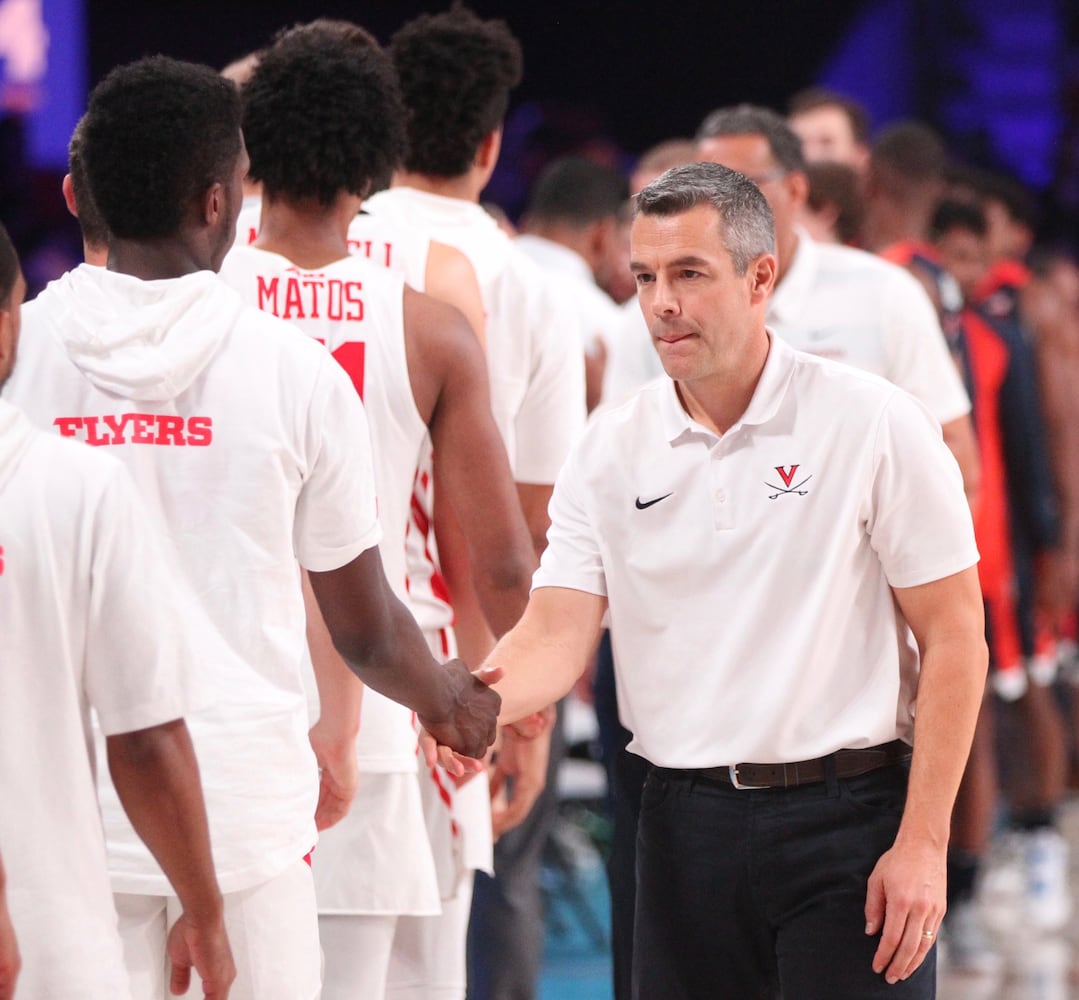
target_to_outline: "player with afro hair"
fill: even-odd
[[[375,181],[386,178],[399,161],[404,149],[404,112],[391,61],[367,32],[353,26],[324,21],[289,29],[262,53],[258,66],[243,90],[243,127],[251,163],[249,177],[263,184],[264,195],[269,201],[281,196],[292,201],[315,201],[324,207],[332,204],[342,190],[363,198]]]
[[[508,108],[510,91],[520,82],[523,71],[521,46],[503,20],[482,20],[465,7],[456,4],[450,11],[435,15],[423,15],[406,24],[392,38],[390,47],[408,114],[408,151],[405,162],[407,171],[439,177],[456,177],[468,171],[481,144],[487,136],[499,128]]]
[[[122,240],[161,240],[177,235],[194,200],[216,182],[227,183],[243,150],[240,98],[235,85],[207,67],[160,56],[152,56],[115,69],[94,89],[82,123],[81,152],[93,201],[110,234]]]

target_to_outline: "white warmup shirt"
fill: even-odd
[[[493,413],[507,450],[517,483],[552,484],[569,448],[584,422],[584,377],[577,320],[572,305],[556,294],[541,271],[519,251],[479,204],[405,188],[393,188],[376,194],[364,204],[373,216],[383,216],[403,229],[414,228],[465,253],[476,271],[487,314],[487,356],[491,385]]]
[[[265,882],[306,854],[316,842],[317,766],[307,738],[308,718],[302,675],[306,652],[305,616],[297,563],[317,572],[340,568],[380,540],[366,418],[350,381],[328,353],[287,324],[248,306],[214,274],[204,271],[173,280],[147,281],[83,265],[56,281],[24,309],[19,367],[5,391],[41,427],[105,448],[127,464],[145,501],[168,528],[185,576],[228,647],[208,665],[213,687],[211,708],[188,716],[202,775],[218,877],[223,892],[235,891]],[[162,895],[171,892],[164,876],[126,822],[107,780],[101,790],[113,891]]]
[[[606,405],[617,405],[626,400],[644,385],[664,375],[663,367],[655,347],[647,324],[644,319],[638,299],[635,295],[619,308],[619,323],[612,338],[604,377],[603,400]]]
[[[578,253],[566,246],[539,236],[525,234],[516,238],[512,243],[541,268],[552,280],[556,288],[571,302],[579,317],[579,332],[582,338],[582,345],[586,352],[595,353],[600,346],[609,353],[612,341],[617,332],[621,317],[620,307],[596,283],[587,261]]]
[[[388,581],[399,598],[407,604],[408,590],[405,562],[405,533],[409,522],[413,477],[428,429],[415,405],[406,356],[403,316],[404,283],[400,275],[357,257],[343,258],[318,271],[301,270],[284,257],[251,247],[236,247],[227,255],[219,276],[249,304],[286,320],[326,347],[348,375],[362,400],[370,426],[383,539],[380,550]],[[361,725],[357,745],[362,772],[416,772],[416,736],[409,709],[369,689],[364,694]]]
[[[950,355],[935,310],[922,285],[904,269],[858,249],[817,243],[804,233],[799,233],[797,249],[791,265],[768,302],[767,324],[796,349],[840,361],[884,377],[921,400],[942,425],[970,413],[970,403],[955,364]]]
[[[0,839],[7,875],[9,904],[24,964],[16,996],[36,1000],[121,1000],[130,996],[107,872],[104,839],[95,788],[90,708],[107,735],[136,731],[184,717],[192,705],[188,667],[194,656],[188,622],[176,617],[191,600],[177,583],[173,564],[120,462],[85,448],[36,431],[19,411],[0,399]]]
[[[551,504],[552,528],[534,587],[559,586],[608,597],[621,715],[635,737],[629,747],[657,765],[678,768],[721,766],[743,761],[786,762],[815,758],[845,747],[864,747],[902,738],[911,742],[919,661],[914,640],[896,607],[891,590],[933,582],[971,566],[978,558],[959,471],[932,416],[910,396],[873,375],[797,352],[773,335],[769,356],[745,415],[720,438],[688,417],[670,379],[651,384],[628,402],[594,419],[560,475]]]

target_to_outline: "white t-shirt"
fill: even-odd
[[[579,317],[579,332],[582,338],[582,345],[587,352],[596,352],[597,340],[608,353],[622,316],[619,307],[596,283],[586,260],[573,250],[556,242],[527,233],[514,239],[514,245],[533,261],[554,281],[555,285],[573,305]]]
[[[606,405],[617,405],[626,400],[644,385],[664,375],[663,367],[656,350],[647,324],[644,319],[638,299],[635,295],[620,307],[619,322],[611,341],[604,377],[603,400]]]
[[[934,307],[921,284],[904,269],[858,249],[817,243],[801,232],[793,261],[768,303],[767,324],[796,349],[840,361],[884,377],[921,400],[943,425],[970,412],[970,402],[949,352]]]
[[[351,383],[330,355],[289,325],[248,306],[215,275],[205,271],[166,281],[145,281],[84,265],[58,280],[24,309],[19,367],[5,391],[40,426],[108,449],[130,469],[141,494],[170,533],[186,579],[226,643],[209,667],[214,689],[212,706],[187,718],[200,764],[219,881],[224,892],[250,887],[276,875],[309,851],[316,841],[317,766],[307,738],[308,716],[301,671],[306,655],[305,617],[297,563],[317,572],[340,568],[380,540],[366,418]],[[107,780],[101,790],[114,891],[167,894],[167,880],[128,825]]]
[[[661,380],[592,422],[560,475],[551,504],[552,528],[534,587],[559,586],[608,597],[621,716],[635,737],[629,747],[657,765],[680,768],[720,766],[746,761],[779,763],[814,758],[844,747],[864,747],[902,738],[911,742],[918,673],[917,648],[890,591],[938,580],[973,565],[978,558],[959,471],[934,420],[916,400],[875,376],[794,351],[774,335],[766,365],[745,414],[721,437],[688,418],[670,380]]]
[[[400,275],[356,256],[341,259],[318,271],[301,270],[283,256],[251,247],[236,247],[227,256],[219,275],[250,304],[289,321],[310,337],[324,344],[348,375],[361,398],[370,425],[383,540],[380,550],[388,581],[401,601],[408,601],[408,586],[405,559],[405,533],[409,522],[413,478],[428,429],[415,405],[406,354],[403,318],[404,281]],[[416,740],[409,709],[369,689],[364,694],[360,731],[357,744],[361,768],[366,772],[416,771]]]
[[[583,359],[579,350],[580,338],[573,304],[559,296],[539,269],[512,242],[478,204],[398,186],[376,194],[365,203],[365,209],[404,229],[414,228],[465,253],[476,271],[487,316],[486,341],[494,417],[508,452],[516,482],[546,484],[553,483],[570,446],[583,425],[585,413]]]
[[[136,731],[183,717],[193,704],[189,666],[195,655],[180,609],[192,600],[177,583],[174,565],[119,461],[32,429],[29,421],[7,402],[0,401],[0,660],[0,848],[8,878],[9,903],[24,963],[17,996],[42,1000],[117,1000],[130,997],[106,866],[105,845],[95,789],[91,708],[108,735]]]

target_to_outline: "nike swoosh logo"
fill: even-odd
[[[669,493],[667,494],[652,500],[643,503],[639,496],[635,501],[635,505],[638,510],[643,510],[648,508],[674,494]]]

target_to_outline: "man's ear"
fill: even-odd
[[[593,271],[610,256],[612,243],[617,238],[618,222],[615,217],[611,216],[590,223],[586,232],[586,241],[588,262]]]
[[[78,218],[78,213],[71,173],[66,173],[62,181],[62,192],[68,211],[73,217]]]
[[[772,254],[763,254],[749,264],[749,271],[751,280],[750,293],[752,302],[756,303],[766,300],[770,295],[775,285],[778,269],[776,256]]]
[[[485,170],[493,170],[499,156],[501,147],[502,130],[500,126],[487,134],[481,142],[474,158],[474,165]]]
[[[225,211],[225,188],[221,182],[214,182],[203,195],[201,209],[203,222],[208,225],[216,224]]]
[[[808,200],[809,186],[808,176],[803,172],[795,170],[790,172],[783,178],[783,182],[787,187],[792,204],[796,210],[802,208]]]

